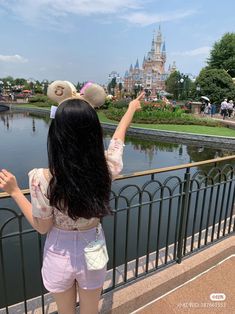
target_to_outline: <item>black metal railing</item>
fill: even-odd
[[[113,215],[104,218],[102,222],[105,233],[110,259],[108,266],[107,279],[104,286],[104,293],[165,267],[173,263],[181,263],[181,259],[235,233],[235,214],[234,210],[235,190],[234,168],[235,164],[235,156],[221,158],[179,166],[157,169],[119,176],[113,184],[110,202],[113,209]],[[26,314],[32,304],[30,300],[38,295],[41,302],[42,311],[44,314],[44,296],[46,291],[43,287],[40,277],[40,270],[42,262],[42,254],[45,237],[40,235],[29,226],[20,212],[9,208],[9,196],[5,193],[0,193],[0,297],[0,308],[4,308],[7,314],[11,305],[20,302]],[[20,290],[14,291],[16,280]],[[29,194],[29,190],[23,190],[25,195]]]

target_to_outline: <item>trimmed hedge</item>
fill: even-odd
[[[220,127],[225,126],[221,122],[212,120],[205,118],[198,118],[194,116],[189,114],[185,114],[183,110],[179,109],[173,112],[169,110],[139,111],[136,112],[133,119],[133,123],[156,124],[167,124],[190,125],[198,125],[216,127]],[[120,121],[126,110],[122,109],[110,108],[104,112],[107,118],[116,121]]]
[[[30,98],[29,99],[29,103],[38,107],[51,107],[53,105],[58,105],[57,103],[51,100],[45,95],[36,95],[38,96],[34,96]]]

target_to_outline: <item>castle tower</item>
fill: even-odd
[[[151,50],[151,52],[154,53],[155,49],[155,39],[153,35]]]
[[[159,54],[161,53],[162,37],[160,26],[159,25],[159,29],[156,37],[156,53]]]
[[[142,64],[142,68],[144,68],[144,67],[146,60],[145,56],[144,56]]]
[[[172,69],[170,66],[169,71],[165,71],[166,55],[166,45],[163,39],[161,30],[160,25],[158,29],[154,34],[151,43],[150,49],[144,57],[143,60],[142,65],[139,65],[139,61],[137,58],[134,68],[131,64],[128,74],[128,78],[126,74],[124,82],[125,87],[128,92],[132,93],[134,89],[136,84],[141,84],[147,89],[151,92],[151,97],[155,97],[161,93],[165,88],[165,81],[169,73]],[[175,64],[173,64],[173,69],[175,68]]]
[[[137,58],[135,66],[136,67],[134,68],[139,70],[139,63],[138,58]]]

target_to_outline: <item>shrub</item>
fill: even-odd
[[[148,110],[144,111],[144,110],[136,112],[133,121],[134,123],[155,124],[177,124],[192,125],[217,126],[222,126],[222,123],[208,119],[202,118],[198,118],[189,114],[185,114],[183,110],[176,108],[175,107],[175,111],[167,110],[152,110],[154,111]],[[113,120],[120,121],[125,112],[125,109],[111,108],[105,112],[106,117]]]
[[[34,96],[30,98],[29,99],[29,103],[30,103],[38,107],[49,107],[53,105],[59,105],[54,101],[50,100],[46,95],[37,95],[39,96]]]
[[[101,107],[100,109],[107,109],[113,105],[113,101],[110,99],[106,98],[105,102]]]
[[[46,102],[50,99],[45,95],[38,95],[36,96],[30,97],[29,99],[29,103],[34,103],[39,102],[44,103],[42,102]]]
[[[115,101],[113,101],[112,106],[112,107],[121,109],[122,108],[127,108],[130,101],[123,99]]]

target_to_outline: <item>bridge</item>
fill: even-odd
[[[231,267],[234,257],[235,207],[235,155],[200,162],[143,171],[119,176],[117,179],[119,186],[117,190],[112,189],[110,203],[114,214],[103,219],[102,223],[105,230],[108,250],[110,259],[100,307],[102,314],[113,313],[156,313],[156,306],[162,314],[171,303],[180,311],[190,306],[201,307],[213,304],[209,298],[211,294],[226,295],[226,312],[232,313],[233,293],[231,289],[233,273]],[[42,261],[44,238],[26,224],[23,214],[11,207],[8,193],[0,193],[0,314],[29,313],[54,313],[56,307],[50,294],[45,291],[41,281],[40,272]],[[167,303],[168,294],[187,284],[199,276],[203,276],[208,269],[208,276],[201,281],[208,287],[198,289],[198,285],[176,296],[177,302],[173,299]],[[223,262],[223,266],[215,276],[214,269]],[[29,189],[21,190],[25,195],[29,196]],[[185,294],[192,291],[192,296]],[[33,247],[34,253],[30,253]]]

